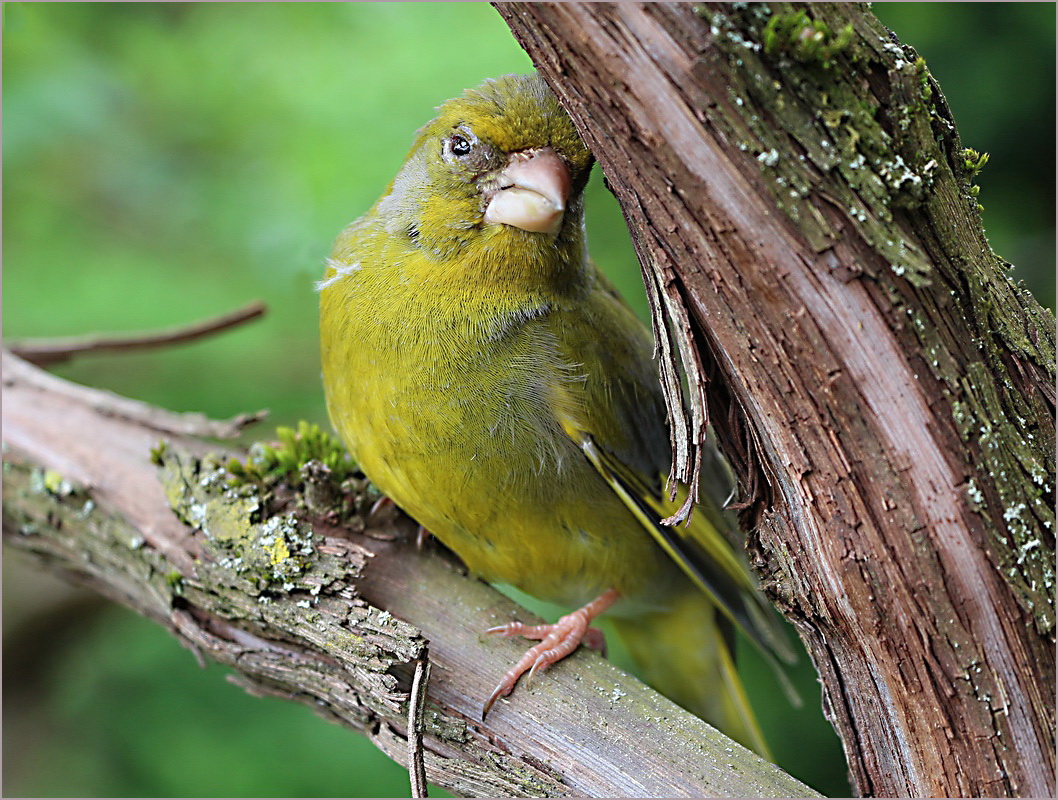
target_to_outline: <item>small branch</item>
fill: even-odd
[[[415,661],[415,671],[409,698],[408,717],[409,772],[411,787],[411,797],[416,798],[428,798],[423,753],[423,717],[426,701],[426,691],[429,679],[430,665],[427,651],[424,647],[424,653]]]
[[[42,367],[58,364],[77,356],[86,354],[151,349],[197,340],[246,323],[264,315],[267,309],[262,301],[254,301],[244,306],[222,315],[197,322],[160,331],[98,336],[39,339],[26,340],[9,345],[10,351],[29,362]]]
[[[413,525],[360,534],[320,522],[309,525],[283,515],[247,525],[257,502],[224,490],[186,451],[203,452],[203,442],[174,433],[165,451],[165,491],[148,453],[157,443],[157,429],[113,411],[114,395],[85,388],[56,388],[59,380],[5,353],[5,392],[3,408],[4,467],[3,528],[5,542],[36,556],[42,564],[156,620],[203,657],[234,667],[243,688],[304,703],[326,718],[362,732],[395,761],[413,769],[417,786],[424,790],[426,778],[463,796],[814,796],[811,790],[587,650],[577,653],[497,706],[484,724],[479,719],[482,699],[519,651],[519,643],[484,639],[480,632],[502,620],[533,617],[483,583],[470,578],[434,547],[420,552],[403,541],[414,536]],[[39,472],[73,465],[81,485],[53,491]],[[196,525],[188,528],[170,509],[173,500]],[[209,506],[198,493],[212,491],[224,500]],[[413,689],[417,663],[424,697]],[[432,678],[424,680],[428,644]],[[270,539],[252,537],[270,524]]]
[[[248,414],[240,414],[228,420],[214,420],[198,413],[177,413],[102,390],[88,388],[62,379],[36,369],[27,362],[15,357],[5,348],[2,363],[3,384],[5,388],[28,382],[47,390],[47,396],[86,404],[99,413],[125,420],[161,434],[195,437],[235,438],[244,428],[265,418],[268,412],[263,410]],[[18,436],[18,426],[12,428],[11,436]],[[33,413],[35,409],[27,408],[26,412]]]

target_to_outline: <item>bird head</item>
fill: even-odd
[[[534,75],[507,75],[487,82],[440,106],[438,116],[420,130],[406,161],[378,206],[390,232],[406,234],[417,246],[445,256],[475,245],[553,246],[557,240],[580,239],[583,222],[582,195],[593,161],[570,119],[541,77]]]

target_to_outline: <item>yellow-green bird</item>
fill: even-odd
[[[761,596],[744,561],[721,531],[729,524],[716,504],[700,507],[688,526],[668,527],[659,523],[676,509],[664,489],[671,447],[650,335],[587,255],[582,196],[594,159],[541,77],[511,75],[492,80],[442,105],[436,118],[422,128],[396,177],[370,211],[340,233],[320,283],[321,347],[324,382],[330,419],[369,478],[390,498],[462,558],[470,570],[487,581],[510,584],[538,598],[581,608],[550,626],[503,625],[493,632],[542,640],[501,680],[484,708],[511,691],[521,674],[544,668],[572,652],[590,632],[590,619],[607,610],[649,684],[761,754],[768,752],[733,664],[733,626],[739,626],[764,652],[787,656],[775,613]]]

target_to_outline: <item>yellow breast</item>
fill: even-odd
[[[479,310],[412,292],[383,267],[374,271],[367,265],[321,290],[321,338],[323,374],[330,417],[366,473],[380,489],[454,551],[483,579],[514,585],[540,598],[577,605],[614,586],[626,596],[638,595],[649,579],[667,567],[664,557],[555,419],[555,406],[567,406],[584,380],[583,365],[569,362],[553,329],[546,304],[505,310]]]

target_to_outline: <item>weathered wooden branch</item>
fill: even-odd
[[[773,595],[800,632],[822,677],[826,706],[845,747],[855,783],[862,794],[930,796],[1053,795],[1055,784],[1054,622],[1055,318],[1007,276],[1007,265],[992,253],[981,229],[973,180],[984,161],[962,145],[939,87],[913,49],[900,44],[862,4],[496,3],[500,13],[574,118],[623,207],[639,254],[654,314],[680,473],[692,476],[708,417],[741,482],[744,517]]]
[[[815,793],[587,650],[578,653],[494,708],[486,723],[480,722],[481,702],[523,646],[519,642],[483,637],[481,632],[503,620],[532,617],[435,550],[419,552],[392,527],[357,533],[316,520],[309,525],[286,514],[261,518],[260,500],[250,493],[229,489],[204,453],[221,449],[186,432],[203,429],[200,421],[64,382],[4,352],[3,359],[3,533],[6,543],[35,555],[45,566],[95,589],[163,625],[196,653],[233,667],[246,690],[303,702],[325,717],[362,732],[392,759],[408,764],[408,697],[415,665],[429,643],[430,672],[422,728],[425,776],[463,796],[807,796]],[[169,444],[160,452],[161,471],[151,463],[151,451],[163,436]]]

